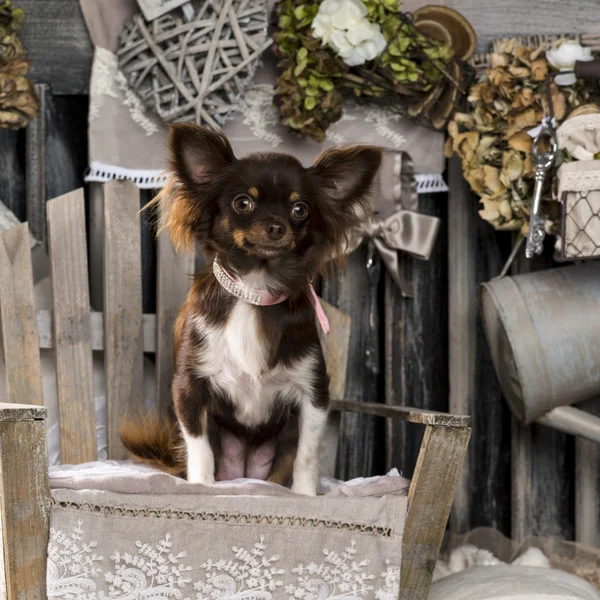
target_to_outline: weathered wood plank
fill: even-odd
[[[193,253],[188,253],[184,255],[177,255],[171,243],[167,232],[163,230],[160,235],[158,242],[157,299],[156,331],[157,347],[156,358],[157,396],[161,414],[167,414],[171,405],[171,386],[174,370],[173,343],[173,332],[176,319],[190,287],[193,277],[195,257]]]
[[[20,404],[16,403],[4,403],[0,402],[0,422],[17,421],[44,420],[47,414],[47,410],[44,406]]]
[[[42,600],[46,598],[46,551],[49,529],[49,491],[47,466],[45,421],[41,419],[18,421],[0,421],[0,516],[2,523],[2,540],[7,600]]]
[[[39,347],[42,349],[49,349],[54,347],[53,321],[51,312],[47,310],[39,310],[37,313],[37,320],[39,335]],[[143,353],[155,353],[156,349],[156,318],[154,314],[144,314],[142,318],[143,340]],[[97,312],[91,312],[90,318],[92,351],[100,351],[104,350],[104,318],[103,313]]]
[[[400,255],[401,263],[406,278],[412,288],[413,298],[404,298],[386,270],[384,282],[384,362],[385,402],[390,405],[410,406],[437,411],[448,411],[448,367],[447,356],[448,306],[446,298],[447,280],[447,228],[442,226],[429,261],[421,261]],[[424,428],[407,427],[401,420],[387,420],[386,425],[386,471],[393,467],[399,467],[405,476],[410,477],[418,455]],[[419,212],[440,218],[446,223],[447,200],[443,194],[421,194],[419,198]]]
[[[329,382],[329,397],[331,401],[344,400],[351,329],[351,321],[349,316],[323,300],[321,302],[323,310],[330,324],[330,332],[326,335],[320,326],[318,327],[320,341],[325,361]]]
[[[62,460],[69,465],[97,460],[96,425],[96,415],[93,388],[92,354],[85,214],[83,188],[47,202],[50,253],[58,395],[59,401],[61,452]]]
[[[379,402],[380,365],[378,353],[379,345],[379,321],[378,294],[381,266],[379,257],[375,253],[370,269],[367,269],[368,249],[365,244],[348,257],[345,273],[338,271],[323,280],[321,294],[324,300],[350,315],[351,321],[350,349],[345,393],[347,398],[367,402]],[[367,415],[344,413],[341,418],[337,473],[338,477],[345,479],[383,472],[383,447],[376,442],[383,438],[384,424]]]
[[[21,148],[19,141],[19,132],[11,130],[2,129],[0,132],[0,199],[15,215],[20,222],[26,221],[25,186],[25,175],[23,169],[23,164]]]
[[[104,222],[105,228],[104,251],[104,293],[106,386],[108,411],[107,430],[109,459],[123,459],[127,457],[127,452],[120,442],[119,431],[123,419],[143,406],[143,346],[140,223],[137,217],[140,205],[139,192],[134,183],[114,181],[104,185]]]
[[[47,241],[46,203],[46,104],[47,86],[43,83],[34,85],[39,103],[39,112],[36,118],[31,120],[26,130],[26,188],[27,220],[32,236],[46,247]]]
[[[156,232],[156,224],[152,219],[150,211],[144,211],[140,213],[141,229],[141,253],[142,275],[142,288],[143,310],[146,313],[156,313],[157,309],[158,267],[158,248]],[[144,207],[152,199],[154,192],[150,190],[140,190],[140,209]]]
[[[473,430],[468,455],[470,459],[470,477],[469,486],[470,502],[469,529],[484,526],[493,527],[510,536],[511,519],[509,482],[511,477],[511,413],[503,397],[484,334],[481,311],[478,309],[476,322],[474,326],[476,337],[475,370],[475,386],[476,394],[472,412]],[[477,284],[488,281],[501,272],[506,256],[510,251],[510,234],[497,234],[491,226],[480,218],[477,212],[481,207],[476,196],[470,194],[468,204],[471,214],[473,249],[475,256],[475,280]],[[476,290],[476,302],[479,298],[479,286]]]
[[[33,277],[31,263],[29,231],[27,225],[23,224],[0,234],[0,320],[2,324],[2,342],[5,350],[4,354],[7,382],[8,401],[32,404],[43,404],[43,395],[40,358],[36,320],[35,303],[33,293]]]
[[[409,504],[403,538],[403,552],[400,585],[400,600],[425,600],[428,595],[432,577],[462,467],[467,450],[470,434],[470,428],[442,428],[427,426],[409,492]]]
[[[45,141],[46,145],[45,174],[46,198],[55,198],[84,186],[84,175],[88,165],[88,142],[86,133],[88,126],[88,96],[64,96],[56,95],[56,90],[51,89],[46,95],[46,136]]]
[[[432,411],[410,407],[363,402],[341,401],[333,401],[330,408],[334,411],[343,411],[370,415],[389,418],[407,422],[438,427],[461,428],[470,427],[471,421],[471,417],[467,415],[457,415]]]
[[[575,520],[575,541],[594,547],[600,547],[600,445],[584,439],[576,439]],[[581,408],[600,417],[600,399],[585,403]]]
[[[92,307],[98,311],[102,311],[104,302],[104,213],[104,184],[95,182],[89,183],[88,199],[89,211],[89,221],[88,225],[89,233],[90,259],[89,263],[90,277],[90,299]]]
[[[512,491],[513,539],[520,540],[529,535],[542,536],[556,536],[566,539],[574,539],[574,503],[575,499],[574,468],[575,441],[573,437],[537,424],[524,428],[513,419],[512,468]],[[523,250],[517,257],[512,270],[514,274],[527,273],[546,268],[552,265],[551,239],[547,241],[544,255],[531,260],[525,259]]]
[[[19,5],[25,11],[25,21],[22,32],[22,39],[32,61],[30,74],[35,82],[48,83],[56,94],[88,94],[92,59],[92,47],[87,29],[77,0],[20,0]]]
[[[598,4],[596,0],[578,0],[576,7],[561,0],[544,0],[543,4],[538,0],[505,0],[500,3],[493,0],[445,0],[440,2],[459,11],[470,21],[478,35],[478,50],[485,50],[492,39],[509,35],[525,35],[545,33],[577,33],[594,32],[594,24],[597,20]]]
[[[512,441],[511,448],[511,505],[512,509],[511,532],[512,541],[521,542],[531,535],[533,529],[532,516],[533,505],[532,462],[532,432],[530,426],[522,426],[514,416],[512,419],[511,436]]]
[[[472,198],[468,184],[463,176],[460,158],[454,155],[448,162],[448,181],[450,190],[448,196],[448,280],[449,324],[449,379],[450,385],[449,408],[450,412],[460,414],[474,414],[476,394],[477,295],[477,288],[475,263],[476,259],[475,240],[473,234],[476,216],[471,209]],[[463,533],[469,530],[469,522],[471,509],[470,502],[471,460],[467,453],[457,490],[451,520],[453,531]]]

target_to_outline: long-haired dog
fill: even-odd
[[[321,309],[311,284],[327,262],[341,253],[351,230],[366,212],[373,182],[381,162],[381,150],[362,145],[325,150],[310,168],[303,167],[293,156],[272,153],[256,154],[237,159],[226,137],[193,124],[172,125],[170,138],[171,176],[156,200],[163,224],[177,249],[192,249],[198,242],[211,265],[195,279],[175,326],[175,373],[172,388],[173,405],[178,427],[151,427],[129,423],[122,432],[123,442],[133,455],[174,472],[182,472],[190,482],[210,484],[219,479],[247,476],[287,484],[292,480],[294,492],[315,496],[318,482],[318,453],[328,414],[328,380],[314,312]],[[178,458],[177,443],[186,451]]]

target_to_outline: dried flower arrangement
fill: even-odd
[[[472,190],[480,197],[483,207],[479,215],[499,230],[520,230],[526,235],[528,230],[530,207],[534,183],[534,168],[531,155],[533,137],[527,132],[539,125],[544,115],[549,113],[545,91],[548,72],[566,67],[556,52],[557,48],[535,48],[523,46],[516,38],[500,44],[497,52],[490,55],[490,66],[479,83],[473,86],[468,97],[469,112],[457,113],[448,125],[447,157],[455,153],[461,158],[463,172]],[[550,86],[554,116],[558,125],[576,109],[597,99],[597,85],[577,81],[573,78],[566,78],[561,82],[553,81]],[[551,202],[551,177],[548,181],[543,197],[543,212],[548,233],[554,231],[559,218],[557,202]],[[561,154],[555,164],[552,175],[568,155]]]
[[[27,53],[18,37],[23,22],[24,16],[22,9],[13,8],[10,0],[0,0],[0,127],[17,129],[26,126],[31,118],[38,113],[38,103],[32,83],[26,76],[29,70],[30,61],[26,58]]]
[[[308,135],[317,141],[323,141],[327,127],[341,118],[343,94],[366,99],[378,99],[392,103],[414,116],[424,113],[427,99],[437,101],[448,84],[457,89],[462,85],[450,33],[438,24],[446,38],[440,41],[424,33],[408,14],[400,12],[397,0],[284,0],[279,4],[277,30],[275,38],[280,70],[275,98],[283,123],[303,135]],[[440,129],[446,123],[445,119],[435,121]],[[454,104],[455,96],[450,95],[448,106]],[[446,118],[451,110],[445,110]]]

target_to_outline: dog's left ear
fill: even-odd
[[[339,254],[352,228],[356,227],[365,216],[370,213],[370,197],[373,191],[374,181],[382,162],[382,149],[373,146],[355,145],[355,146],[331,148],[323,152],[309,170],[322,194],[324,204],[321,208],[325,236],[330,247],[329,254],[333,257]]]
[[[334,205],[345,206],[363,202],[371,193],[374,179],[380,167],[382,159],[382,149],[373,146],[358,145],[346,147],[339,147],[326,150],[319,156],[311,170],[320,180],[329,201]]]

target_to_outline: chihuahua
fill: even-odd
[[[369,198],[382,158],[381,149],[364,145],[326,149],[308,169],[291,155],[272,153],[252,154],[238,160],[225,136],[190,123],[170,127],[170,177],[154,202],[159,208],[162,222],[177,250],[191,250],[197,242],[207,258],[208,268],[197,276],[177,319],[175,330],[175,371],[171,393],[177,425],[168,427],[127,424],[122,431],[123,444],[138,458],[186,476],[189,482],[211,484],[218,480],[246,477],[265,479],[284,485],[292,483],[292,491],[307,495],[317,495],[319,448],[328,416],[328,379],[317,327],[325,318],[311,283],[329,261],[342,255],[351,231],[368,212]]]

